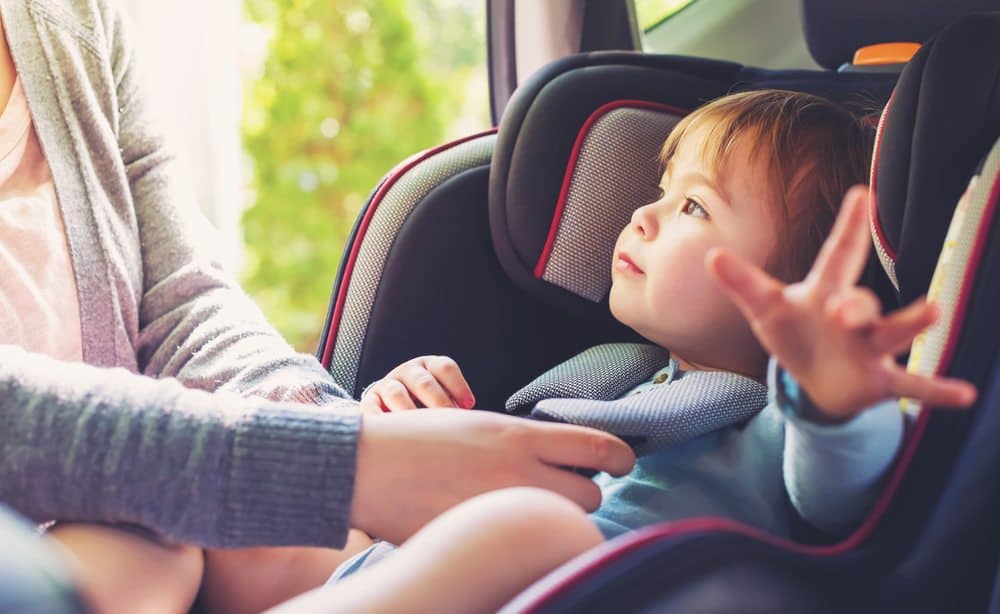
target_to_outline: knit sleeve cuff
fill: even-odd
[[[351,409],[312,407],[297,404],[272,407],[243,419],[236,429],[228,485],[223,508],[222,537],[227,547],[296,545],[340,548],[345,544],[349,523],[361,417],[355,406]]]
[[[832,418],[819,409],[804,389],[802,389],[792,375],[785,370],[776,359],[772,357],[769,362],[768,373],[768,384],[772,395],[772,399],[787,418],[797,423],[806,422],[824,426],[835,426],[843,423],[843,421]]]

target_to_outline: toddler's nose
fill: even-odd
[[[635,210],[632,216],[632,224],[636,231],[642,238],[649,239],[655,235],[656,230],[656,218],[651,205],[645,205]]]

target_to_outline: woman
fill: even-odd
[[[240,570],[240,557],[201,548],[284,545],[343,547],[350,526],[398,543],[443,510],[473,495],[504,486],[527,485],[552,489],[593,510],[600,496],[591,480],[552,466],[581,466],[620,472],[631,466],[632,454],[620,440],[586,429],[534,423],[474,412],[442,411],[436,417],[364,416],[312,357],[294,353],[205,251],[210,242],[199,229],[191,193],[183,184],[144,95],[120,13],[99,0],[0,0],[5,43],[0,51],[0,154],[0,301],[0,500],[37,521],[57,521],[50,533],[85,560],[90,553],[137,552],[166,581],[169,568],[180,578],[224,576]],[[84,564],[81,579],[93,602],[99,594],[147,595],[141,584]],[[95,603],[99,610],[127,606],[115,598]],[[151,529],[157,537],[116,528],[124,524]],[[172,606],[189,607],[193,592]],[[95,530],[76,522],[117,526]],[[167,543],[191,543],[199,548],[175,547]]]

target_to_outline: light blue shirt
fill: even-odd
[[[835,536],[847,532],[863,517],[879,493],[882,480],[895,457],[903,437],[904,417],[895,401],[882,403],[841,425],[819,425],[798,416],[796,403],[808,403],[791,378],[777,376],[781,371],[773,361],[769,373],[770,403],[758,414],[743,424],[720,429],[639,458],[632,472],[618,479],[603,473],[594,478],[603,491],[603,504],[591,517],[608,538],[655,523],[702,516],[719,516],[736,520],[778,535],[788,536],[792,514],[797,511],[807,522]],[[641,394],[654,386],[669,386],[680,371],[673,362],[624,395]],[[784,394],[775,394],[780,385]]]

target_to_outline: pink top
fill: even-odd
[[[12,344],[62,360],[82,361],[82,344],[79,304],[66,233],[54,188],[52,176],[32,122],[24,92],[19,78],[14,85],[9,102],[0,116],[0,344]]]

